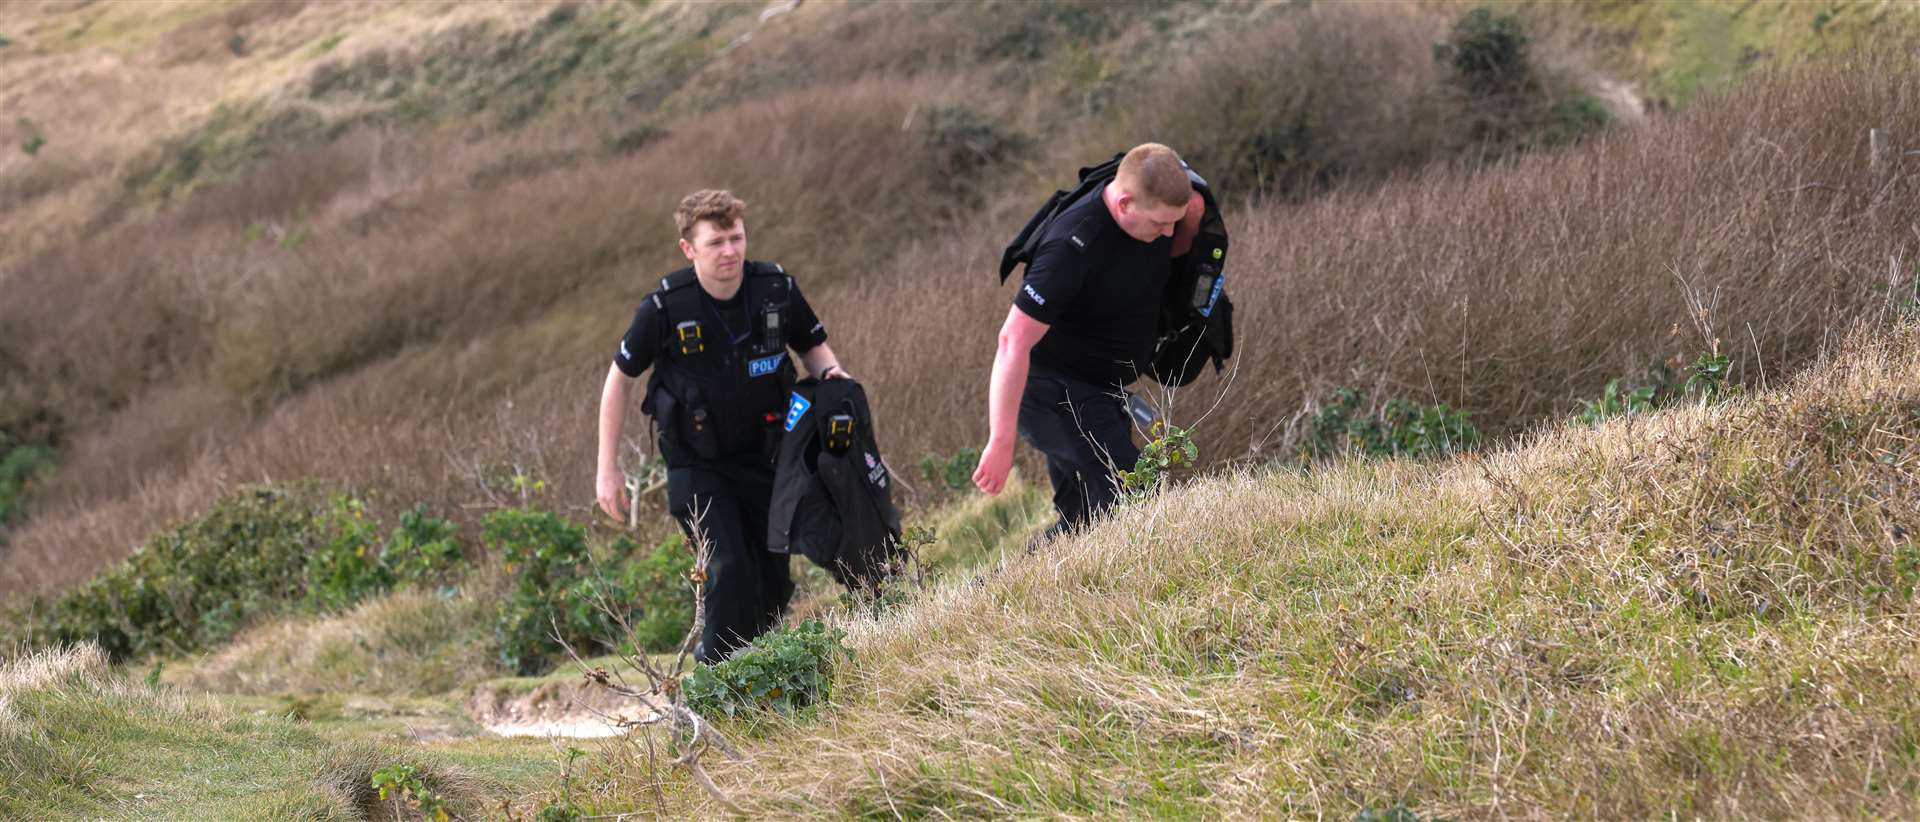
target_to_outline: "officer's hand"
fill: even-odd
[[[821,376],[822,379],[852,379],[851,375],[843,368],[836,364],[825,369]]]
[[[629,509],[624,479],[618,471],[603,471],[598,474],[596,485],[596,493],[599,507],[617,523],[625,524],[625,512]]]
[[[1012,466],[1013,450],[1010,444],[996,445],[990,442],[983,451],[972,478],[975,485],[981,490],[989,495],[998,495],[1004,488]]]

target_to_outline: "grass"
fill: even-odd
[[[465,590],[445,596],[432,591],[408,590],[373,599],[339,615],[276,622],[252,629],[220,648],[175,669],[167,680],[202,690],[231,694],[344,693],[424,696],[442,694],[498,674],[493,638],[499,593],[475,578]]]
[[[1913,812],[1920,708],[1904,670],[1920,568],[1910,535],[1919,524],[1920,330],[1911,325],[1850,338],[1842,353],[1775,391],[1540,433],[1523,445],[1438,463],[1391,461],[1237,471],[1204,479],[1128,507],[1097,529],[1022,553],[1004,551],[1046,518],[1037,488],[951,506],[937,521],[948,534],[977,533],[987,551],[936,545],[933,561],[964,570],[886,618],[848,624],[855,649],[829,706],[808,723],[782,723],[745,737],[746,761],[708,766],[749,815],[1344,815],[1403,803],[1425,816],[1903,816]],[[551,743],[484,738],[448,699],[330,693],[213,698],[129,682],[84,649],[16,657],[0,671],[0,734],[9,766],[0,811],[12,816],[87,815],[212,818],[373,812],[364,788],[373,769],[407,762],[473,812],[506,798],[526,810],[557,797]],[[593,808],[709,814],[700,794],[638,761],[634,748],[597,745],[570,790]],[[422,617],[431,597],[399,593],[340,617],[250,635],[233,652],[360,629],[370,665],[394,664],[395,627]],[[578,679],[577,670],[489,684],[525,696]]]
[[[1882,0],[1837,0],[1825,2],[1703,0],[1685,3],[1608,2],[1583,4],[1578,13],[1599,30],[1629,37],[1634,44],[1631,57],[1652,96],[1683,105],[1702,92],[1728,84],[1759,65],[1795,62],[1807,57],[1841,53],[1878,38],[1905,36],[1916,22],[1899,3]]]
[[[428,783],[464,814],[476,813],[505,783],[467,768],[439,754],[331,734],[283,715],[244,712],[204,696],[130,682],[109,670],[100,652],[84,646],[13,657],[0,668],[0,755],[7,767],[0,770],[0,813],[12,818],[103,817],[150,819],[195,818],[363,818],[378,812],[369,777],[376,768],[405,763],[421,768]],[[538,769],[494,766],[497,775],[534,776]],[[483,749],[463,757],[478,764],[497,759],[500,754]]]
[[[1920,475],[1920,337],[1910,325],[1875,341],[1857,334],[1846,350],[1779,391],[1539,434],[1526,444],[1435,464],[1390,461],[1301,470],[1250,470],[1206,479],[1130,508],[1102,526],[1014,562],[979,583],[949,583],[881,623],[853,623],[854,658],[818,720],[754,743],[744,763],[713,768],[718,784],[751,815],[1005,815],[1342,816],[1403,801],[1423,816],[1910,816],[1914,811],[1920,708],[1905,660],[1914,628],[1912,537]]]
[[[998,497],[965,495],[938,510],[932,522],[939,540],[927,550],[924,558],[933,565],[946,571],[963,573],[987,562],[1004,559],[1005,552],[1019,550],[1056,517],[1046,486],[1027,482],[1016,473]]]

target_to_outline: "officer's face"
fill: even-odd
[[[1175,227],[1186,214],[1185,206],[1164,206],[1123,193],[1120,199],[1120,212],[1116,221],[1129,236],[1140,242],[1149,243],[1161,237],[1172,237]]]
[[[695,223],[691,238],[679,241],[681,249],[701,277],[721,281],[736,279],[741,275],[745,258],[746,234],[743,219],[724,229],[705,220]]]

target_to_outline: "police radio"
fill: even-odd
[[[1190,303],[1195,313],[1202,317],[1210,317],[1223,290],[1224,279],[1220,266],[1209,262],[1202,262],[1194,266],[1195,278]]]
[[[763,350],[770,351],[777,351],[785,348],[781,311],[779,305],[770,303],[766,307],[764,311],[763,334]]]

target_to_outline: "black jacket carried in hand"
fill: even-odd
[[[774,552],[802,554],[832,573],[838,581],[852,589],[871,587],[887,574],[900,552],[901,520],[891,498],[891,476],[879,453],[864,389],[851,379],[820,380],[808,379],[797,383],[790,398],[777,465],[769,522],[768,548]]]

